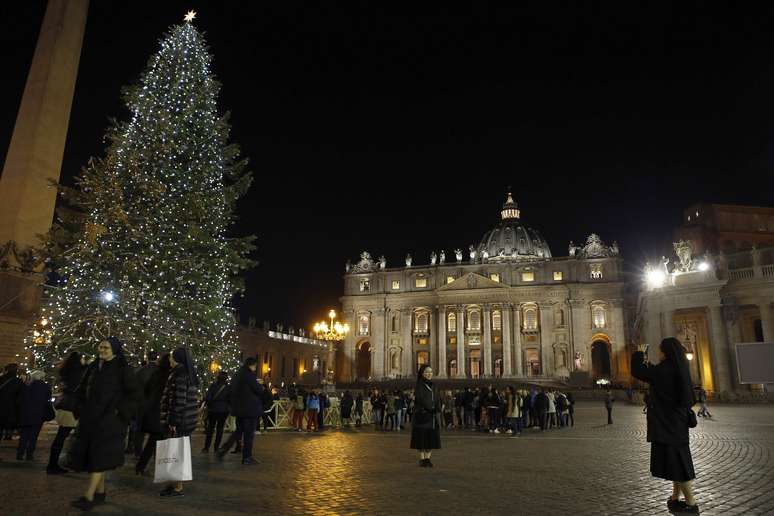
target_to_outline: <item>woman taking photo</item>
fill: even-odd
[[[56,413],[56,420],[59,427],[55,439],[51,444],[47,474],[62,474],[68,471],[59,466],[59,458],[66,439],[77,423],[73,413],[77,402],[75,392],[80,383],[86,369],[85,358],[82,354],[73,350],[62,363],[58,371],[62,392],[55,403]]]
[[[647,441],[651,443],[650,471],[653,476],[674,482],[672,495],[667,501],[668,509],[674,512],[687,513],[699,513],[698,507],[693,496],[692,480],[696,478],[689,445],[689,419],[693,419],[690,407],[694,404],[692,385],[685,350],[679,341],[673,337],[663,339],[659,348],[659,363],[655,365],[645,362],[647,345],[632,355],[631,370],[634,377],[649,384],[649,403],[647,413]],[[685,500],[679,500],[680,491],[684,494]]]
[[[438,418],[441,408],[441,402],[438,392],[432,382],[433,371],[429,365],[425,364],[420,367],[414,392],[415,392],[414,411],[412,419],[412,430],[410,447],[420,451],[419,467],[433,467],[431,460],[431,450],[441,448],[440,437],[440,428]]]

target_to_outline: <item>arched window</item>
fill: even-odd
[[[502,319],[501,312],[498,310],[494,310],[492,313],[492,329],[495,331],[501,331],[502,329]]]
[[[523,327],[525,331],[536,331],[538,328],[538,319],[537,308],[534,306],[526,306],[523,311]]]
[[[391,331],[393,332],[397,332],[398,330],[398,317],[396,316],[392,316],[391,321]]]
[[[415,315],[415,333],[427,333],[428,329],[428,314],[425,312],[420,312]]]
[[[370,331],[370,316],[367,314],[361,314],[359,317],[359,322],[358,329],[359,335],[369,335]]]
[[[456,313],[454,312],[450,312],[447,317],[447,331],[450,332],[456,332],[457,330],[457,320]]]
[[[604,304],[600,303],[598,304],[592,304],[592,320],[594,328],[606,328],[606,310]]]
[[[468,314],[468,330],[475,331],[480,331],[481,327],[481,314],[479,310],[475,309],[476,310],[471,310]]]
[[[564,326],[565,324],[565,316],[564,311],[563,309],[559,309],[556,313],[556,325],[559,326]]]

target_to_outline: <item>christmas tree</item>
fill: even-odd
[[[192,24],[192,12],[182,25],[173,26],[160,43],[160,49],[151,58],[138,84],[124,93],[131,119],[114,125],[106,137],[109,142],[104,158],[91,160],[78,177],[75,188],[61,190],[66,205],[48,241],[57,280],[47,288],[40,319],[46,323],[45,338],[41,338],[42,328],[36,328],[28,343],[37,367],[53,367],[69,349],[94,354],[98,342],[111,335],[120,339],[135,362],[150,350],[162,352],[184,345],[190,348],[200,370],[237,367],[239,356],[235,315],[228,303],[244,288],[238,274],[254,264],[247,256],[253,248],[253,237],[229,238],[226,232],[235,219],[235,204],[252,182],[236,146],[228,143],[230,127],[226,116],[218,116],[216,100],[220,87],[210,70],[211,59],[202,35]]]

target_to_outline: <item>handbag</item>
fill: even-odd
[[[691,428],[695,428],[698,424],[698,422],[696,414],[693,410],[692,408],[688,408],[687,411],[687,419],[688,427]]]
[[[46,411],[44,417],[44,421],[48,422],[54,420],[56,417],[56,411],[54,408],[53,403],[49,401],[46,406]]]
[[[188,481],[192,480],[192,469],[191,456],[190,437],[187,436],[156,441],[156,453],[154,479],[153,483],[173,482]]]

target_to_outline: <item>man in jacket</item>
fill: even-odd
[[[549,400],[544,388],[542,389],[535,395],[534,408],[535,406],[536,415],[541,431],[547,429],[548,417]]]
[[[257,420],[263,413],[263,408],[261,398],[263,391],[262,381],[257,380],[257,361],[255,357],[248,357],[245,361],[243,366],[236,374],[231,384],[230,401],[232,415],[236,418],[236,430],[231,434],[226,442],[216,453],[218,460],[222,460],[225,454],[235,442],[241,439],[243,443],[242,452],[242,465],[254,465],[259,463],[252,457],[252,450]]]

